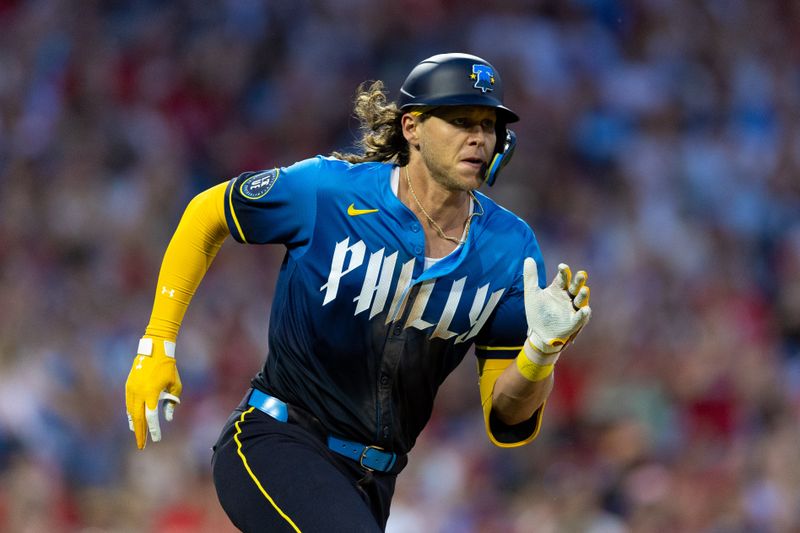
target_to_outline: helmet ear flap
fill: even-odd
[[[484,182],[489,186],[493,186],[501,169],[507,165],[513,154],[516,144],[516,135],[511,129],[505,129],[505,139],[498,147],[492,160],[488,167],[484,176]]]

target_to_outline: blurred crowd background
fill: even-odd
[[[147,322],[162,254],[185,206],[195,193],[242,172],[285,165],[312,155],[350,148],[358,130],[351,111],[355,88],[366,79],[383,79],[393,98],[405,75],[421,59],[446,50],[482,55],[499,69],[506,85],[506,103],[521,116],[515,159],[489,195],[527,220],[538,236],[551,275],[560,260],[589,271],[594,315],[588,327],[560,361],[542,432],[534,445],[512,450],[494,449],[484,435],[473,355],[445,382],[435,414],[399,479],[389,532],[800,532],[800,3],[790,0],[273,0],[143,1],[101,0],[0,0],[0,530],[12,532],[231,532],[210,484],[210,445],[265,357],[267,319],[282,248],[225,244],[188,311],[177,347],[185,391],[174,422],[163,425],[164,441],[138,452],[125,416],[124,384],[138,340]]]

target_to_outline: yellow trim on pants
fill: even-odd
[[[296,532],[301,533],[301,531],[298,527],[280,508],[264,488],[251,469],[245,456],[242,451],[242,444],[239,438],[241,431],[240,423],[243,422],[245,415],[251,413],[255,408],[251,407],[247,411],[243,412],[239,420],[235,423],[236,431],[234,435],[234,439],[237,445],[237,452],[241,459],[246,470],[260,491],[278,513],[282,517],[287,521]]]

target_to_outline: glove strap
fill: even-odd
[[[151,356],[153,353],[153,338],[144,337],[139,340],[137,355]],[[164,354],[168,357],[175,358],[175,353],[176,343],[168,340],[163,340]]]

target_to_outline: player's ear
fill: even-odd
[[[419,117],[411,113],[404,113],[401,117],[401,127],[405,140],[412,146],[419,146],[419,128],[420,122]]]

